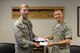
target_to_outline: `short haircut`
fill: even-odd
[[[20,9],[28,7],[26,8],[28,8],[30,7],[26,4],[21,4],[20,7]]]
[[[55,9],[54,12],[59,11],[63,12],[63,9]]]

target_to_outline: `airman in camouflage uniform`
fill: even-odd
[[[33,42],[33,38],[37,36],[35,35],[34,34],[32,30],[32,25],[30,20],[28,20],[27,15],[29,11],[28,6],[26,4],[22,4],[20,7],[20,11],[21,15],[19,19],[15,22],[14,29],[14,33],[16,42],[15,47],[15,53],[32,53],[33,52],[33,48],[34,46],[39,47],[39,43],[37,43]]]
[[[63,17],[63,11],[59,9],[58,9],[54,11],[54,15],[53,13],[55,20],[56,18],[57,23],[53,26],[52,31],[52,36],[49,36],[45,38],[52,39],[54,41],[52,42],[48,42],[48,46],[50,46],[51,47],[52,45],[52,52],[50,53],[70,53],[69,45],[70,45],[72,38],[72,32],[71,28],[66,25],[63,21],[64,20]]]

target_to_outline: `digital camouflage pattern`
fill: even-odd
[[[72,39],[72,30],[68,27],[67,26],[65,23],[60,23],[62,24],[55,24],[52,29],[53,41],[53,42],[57,42],[67,39],[67,38]],[[52,47],[52,53],[70,53],[69,45],[55,45],[53,46]]]
[[[16,43],[15,46],[15,53],[32,53],[33,49],[33,39],[34,35],[32,31],[32,25],[30,21],[28,20],[26,20],[21,17],[15,22],[14,31]]]

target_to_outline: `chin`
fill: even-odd
[[[58,21],[60,21],[60,19],[55,19]]]

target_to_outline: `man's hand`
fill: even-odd
[[[44,37],[44,39],[48,39],[52,40],[53,38],[53,36],[46,36],[48,37]]]
[[[40,47],[40,44],[38,43],[34,43],[34,46],[39,47]]]
[[[48,45],[46,46],[52,47],[50,46],[54,46],[54,42],[48,42]]]

